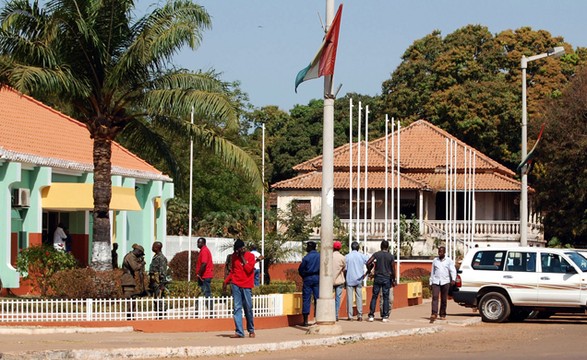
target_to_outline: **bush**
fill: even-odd
[[[76,299],[97,298],[122,298],[122,291],[120,281],[122,270],[118,269],[103,271],[96,271],[90,268],[74,269],[61,271],[55,274],[53,281],[52,293],[57,297],[62,298]]]
[[[16,265],[17,270],[25,280],[30,280],[33,290],[40,292],[41,297],[47,296],[52,286],[52,281],[55,274],[61,270],[72,269],[78,266],[77,261],[72,254],[55,250],[52,246],[43,245],[39,246],[32,246],[21,251],[18,255]]]
[[[169,297],[199,297],[201,292],[197,282],[177,281],[175,280],[170,283],[167,287],[169,291]]]
[[[253,295],[278,294],[283,294],[292,293],[296,292],[296,283],[291,281],[274,281],[267,285],[262,285],[258,287],[253,288]]]
[[[420,281],[422,277],[428,276],[429,278],[430,274],[430,270],[427,270],[423,268],[413,268],[411,269],[405,270],[405,271],[401,273],[401,278],[407,280],[415,280]]]
[[[187,281],[188,277],[188,250],[177,253],[171,260],[168,265],[171,271],[171,275],[173,280],[182,281]],[[196,281],[196,272],[195,267],[198,257],[199,252],[191,250],[191,280]]]
[[[295,284],[296,292],[298,292],[302,291],[303,284],[303,280],[296,269],[287,269],[285,272],[285,278],[289,281],[294,283]]]

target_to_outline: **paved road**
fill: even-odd
[[[323,346],[293,350],[258,353],[239,356],[238,360],[262,360],[266,359],[279,360],[320,360],[335,359],[339,360],[356,359],[378,360],[398,358],[405,359],[445,359],[458,360],[473,359],[477,360],[510,359],[586,359],[587,351],[584,344],[587,337],[587,316],[561,316],[546,320],[531,320],[519,323],[490,324],[482,323],[465,327],[456,326],[446,327],[444,331],[429,334],[386,338],[327,347]],[[201,357],[197,360],[209,360],[213,357]]]

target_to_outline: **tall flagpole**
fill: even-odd
[[[189,201],[188,238],[188,284],[191,280],[191,270],[192,266],[191,261],[192,225],[192,211],[193,179],[193,136],[190,136],[190,164],[189,177],[190,181],[189,188]],[[193,126],[194,120],[194,108],[192,105],[191,114],[191,123]]]
[[[262,181],[263,187],[262,191],[261,212],[262,217],[261,222],[261,254],[264,258],[265,255],[264,248],[265,250],[265,122],[262,125]],[[264,284],[264,259],[260,263],[261,269],[261,284]]]
[[[336,326],[336,320],[334,308],[335,303],[333,293],[333,226],[334,190],[333,186],[334,178],[333,161],[334,139],[334,103],[335,97],[333,93],[333,76],[325,76],[324,81],[324,103],[323,126],[323,150],[322,181],[321,204],[321,234],[319,288],[319,297],[316,303],[316,320],[317,328],[314,332],[320,332],[320,325]],[[327,26],[326,31],[330,28],[334,17],[334,0],[326,0],[326,22]],[[342,333],[341,327],[338,332]]]
[[[365,152],[364,175],[364,220],[363,218],[364,234],[363,238],[364,240],[364,251],[367,252],[367,237],[368,233],[367,228],[367,219],[368,187],[368,120],[369,108],[368,104],[365,108]]]
[[[385,120],[385,176],[384,207],[384,240],[387,241],[388,239],[388,147],[389,143],[388,134],[388,127],[389,119],[386,113]]]
[[[360,206],[361,196],[360,192],[361,178],[360,179],[361,169],[361,121],[362,107],[362,103],[363,102],[359,101],[358,112],[358,136],[357,147],[358,151],[357,160],[357,182],[356,197],[357,201],[356,210],[356,225],[355,229],[356,235],[356,239],[357,243],[360,243]]]
[[[353,207],[352,203],[353,199],[353,182],[352,178],[353,172],[353,141],[352,134],[353,136],[352,118],[353,102],[351,97],[349,100],[349,230],[348,235],[349,237],[348,242],[348,246],[350,250],[353,236]]]
[[[401,136],[400,132],[401,128],[401,123],[398,119],[397,130],[397,230],[397,259],[396,264],[397,268],[396,275],[396,283],[400,284],[400,280],[401,254],[401,233],[400,229],[401,225],[401,183],[400,185],[401,177],[401,169],[400,165],[401,153]]]

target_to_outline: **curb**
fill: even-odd
[[[474,318],[465,320],[451,322],[441,325],[422,327],[404,330],[373,332],[309,339],[244,345],[210,346],[195,346],[170,348],[166,347],[110,349],[87,349],[39,351],[35,352],[0,353],[0,360],[22,360],[23,358],[35,360],[72,359],[89,359],[87,360],[134,358],[171,358],[229,355],[235,355],[266,351],[290,350],[302,347],[342,345],[367,340],[373,340],[383,338],[416,335],[423,335],[437,333],[445,330],[446,326],[452,325],[461,326],[470,326],[481,322],[481,318]]]
[[[85,334],[94,333],[106,333],[104,332],[114,333],[133,332],[134,330],[132,326],[122,327],[101,327],[97,328],[75,327],[44,327],[40,326],[30,327],[24,326],[12,327],[2,326],[0,329],[0,335],[24,335],[47,334],[68,334],[81,333]]]

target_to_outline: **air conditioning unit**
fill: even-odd
[[[15,188],[17,189],[13,189],[12,198],[12,206],[17,207],[29,207],[30,203],[30,190],[25,188]]]

